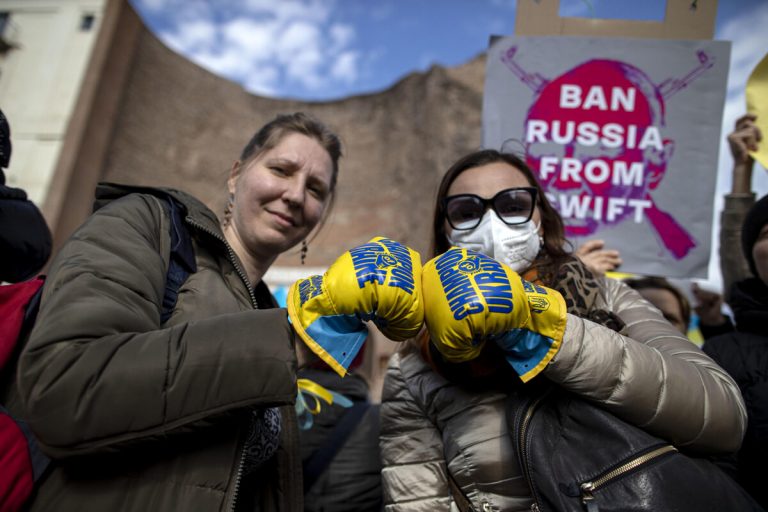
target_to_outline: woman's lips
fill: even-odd
[[[270,214],[274,216],[277,220],[279,224],[288,227],[295,227],[297,223],[290,215],[287,215],[280,212],[272,211],[268,210]]]

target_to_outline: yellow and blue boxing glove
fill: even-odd
[[[323,275],[316,275],[296,281],[288,291],[287,306],[289,318],[295,330],[308,347],[343,377],[367,338],[368,330],[364,322],[370,320],[391,340],[402,341],[418,334],[424,322],[424,309],[421,278],[422,265],[419,253],[398,242],[382,237],[377,237],[364,244],[346,252],[335,261]]]
[[[471,250],[454,247],[426,263],[422,274],[425,308],[425,319],[431,340],[448,362],[464,362],[476,358],[487,341],[494,341],[504,350],[508,362],[525,383],[544,369],[560,348],[566,324],[566,307],[564,299],[557,291],[527,282],[505,265],[487,256]]]

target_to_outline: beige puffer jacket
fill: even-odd
[[[627,325],[621,333],[569,314],[562,348],[542,375],[569,390],[596,401],[623,418],[682,447],[704,453],[723,453],[735,451],[739,447],[745,430],[746,416],[743,400],[733,380],[707,356],[674,329],[659,312],[636,292],[618,281],[605,278],[602,282],[602,308],[616,313]],[[454,507],[446,471],[450,473],[477,511],[529,511],[532,503],[527,484],[521,473],[508,432],[504,408],[506,394],[495,392],[472,392],[462,389],[435,373],[423,359],[415,342],[409,342],[390,361],[383,390],[381,447],[383,462],[384,499],[387,511],[447,511]]]
[[[193,197],[170,191],[187,208],[186,227],[193,239],[197,269],[182,285],[171,318],[161,326],[160,314],[170,251],[169,216],[161,200],[150,194],[130,194],[99,209],[66,243],[51,266],[37,322],[19,362],[18,390],[24,413],[46,453],[54,459],[52,472],[43,480],[30,507],[30,511],[116,511],[131,512],[275,510],[301,512],[302,508],[302,477],[297,424],[292,405],[297,394],[294,337],[284,309],[260,309],[273,301],[263,283],[252,290],[237,258],[225,242],[215,215]],[[282,420],[278,452],[247,482],[242,476],[244,446],[254,407],[280,407]],[[103,187],[98,194],[115,195]]]

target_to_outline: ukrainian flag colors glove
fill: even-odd
[[[509,363],[525,383],[542,371],[560,348],[566,324],[566,308],[564,298],[556,291],[527,282],[505,265],[487,256],[470,250],[454,247],[424,265],[422,277],[425,307],[425,318],[432,342],[449,362],[462,362],[471,360],[478,356],[486,341],[493,340],[504,350]]]
[[[368,331],[364,321],[372,320],[387,338],[400,341],[416,336],[423,325],[424,311],[421,283],[421,261],[419,253],[388,238],[377,237],[347,252],[337,259],[322,276],[316,275],[296,281],[288,291],[287,306],[289,318],[295,330],[308,347],[343,377],[348,367],[364,343]]]

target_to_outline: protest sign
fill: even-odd
[[[548,198],[564,218],[567,238],[577,245],[596,237],[606,241],[606,246],[622,250],[623,271],[672,277],[706,277],[709,257],[718,156],[730,50],[729,42],[567,37],[497,37],[489,47],[483,108],[483,147],[522,152],[544,188]]]

